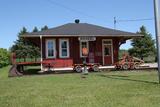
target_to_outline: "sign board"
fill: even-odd
[[[79,39],[79,41],[95,41],[96,39],[96,37],[92,36],[81,36],[77,39]]]

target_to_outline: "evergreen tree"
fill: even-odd
[[[18,34],[18,38],[14,43],[14,45],[10,48],[11,52],[12,52],[16,53],[16,57],[19,58],[23,58],[25,62],[27,57],[30,58],[35,58],[35,59],[39,57],[40,55],[40,51],[39,47],[38,47],[34,44],[28,40],[23,38],[22,35],[26,34],[27,33],[28,33],[26,28],[24,26],[22,29]],[[35,30],[36,28],[32,31],[37,31]]]
[[[131,50],[130,48],[129,50],[129,54],[133,56],[141,58],[143,60],[144,57],[148,57],[150,55],[155,54],[155,42],[152,38],[152,35],[149,33],[147,31],[145,27],[146,26],[142,26],[140,29],[140,31],[136,33],[143,35],[145,37],[141,38],[135,38],[133,39],[131,44],[132,46]]]
[[[40,29],[42,30],[41,31],[49,29],[48,28],[48,26],[46,25]]]
[[[35,26],[32,32],[38,32],[38,28],[36,27]]]
[[[21,46],[27,44],[25,40],[23,40],[25,39],[21,37],[21,35],[28,33],[26,28],[24,26],[22,29],[18,34],[18,38],[15,42],[14,40],[14,45],[10,48],[11,52],[16,52],[14,51],[19,50]]]

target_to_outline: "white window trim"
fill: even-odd
[[[87,48],[89,52],[89,41],[81,41],[79,42],[80,44],[80,58],[83,58],[87,56],[82,56],[82,42],[87,42]]]
[[[55,39],[46,39],[45,43],[46,47],[46,58],[49,58],[47,59],[52,58],[56,58],[56,43]],[[52,56],[48,56],[48,41],[53,41],[54,46],[53,47],[54,52],[54,56],[50,57]]]
[[[113,49],[113,43],[112,39],[103,39],[102,41],[102,54],[103,64],[104,66],[104,55],[105,57],[104,52],[104,45],[108,45],[111,46],[111,54],[112,60],[112,65],[114,62],[113,58],[114,60]],[[103,42],[106,41],[111,41],[111,44],[104,44]]]
[[[69,43],[69,39],[59,39],[59,57],[62,58],[69,58],[70,56],[70,52]],[[66,41],[67,43],[67,56],[62,56],[62,50],[61,43],[62,41]]]

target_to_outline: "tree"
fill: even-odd
[[[0,68],[4,66],[9,65],[9,51],[8,53],[7,49],[0,48]]]
[[[38,32],[38,28],[36,27],[35,26],[32,32]]]
[[[141,58],[143,61],[144,57],[147,57],[152,54],[155,54],[156,51],[155,46],[155,42],[152,38],[152,35],[149,33],[147,31],[145,27],[146,26],[142,26],[141,28],[140,26],[140,31],[136,33],[143,35],[145,37],[141,38],[135,38],[131,41],[132,43],[131,42],[132,47],[133,48],[129,49],[129,54],[133,56]]]
[[[14,45],[10,48],[11,52],[12,52],[16,53],[16,57],[21,59],[21,58],[25,59],[23,60],[26,61],[26,58],[35,58],[35,59],[39,57],[40,55],[40,51],[39,47],[38,47],[34,44],[28,40],[23,38],[21,35],[28,33],[26,28],[24,26],[20,32],[19,34],[18,32],[18,38],[14,43]],[[36,31],[36,29],[39,30],[35,27],[33,31]]]
[[[122,56],[125,54],[128,54],[128,50],[122,49],[120,49],[119,52],[119,59],[123,57]]]
[[[48,28],[48,26],[46,25],[40,29],[42,30],[41,31],[49,29]]]

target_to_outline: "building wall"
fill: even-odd
[[[45,53],[46,48],[45,43],[46,39],[54,39],[52,38],[46,37],[44,39],[44,36],[42,40],[43,42],[43,60],[45,61],[52,62],[53,64],[53,66],[58,67],[68,67],[73,65],[74,64],[81,64],[83,62],[83,58],[80,58],[80,43],[78,39],[78,37],[74,37],[70,38],[71,37],[67,37],[65,38],[69,39],[69,43],[70,57],[68,58],[59,58],[59,40],[60,38],[64,38],[65,37],[60,37],[54,38],[56,40],[56,58],[48,59],[46,57],[46,51]],[[90,40],[89,45],[90,51],[93,51],[94,53],[94,59],[95,63],[100,63],[101,65],[103,64],[102,51],[102,40],[105,39],[112,39],[113,45],[113,63],[117,62],[118,60],[119,41],[119,38],[109,38],[101,37],[97,37],[95,42],[91,41]],[[88,57],[87,59],[87,63],[89,61]]]

